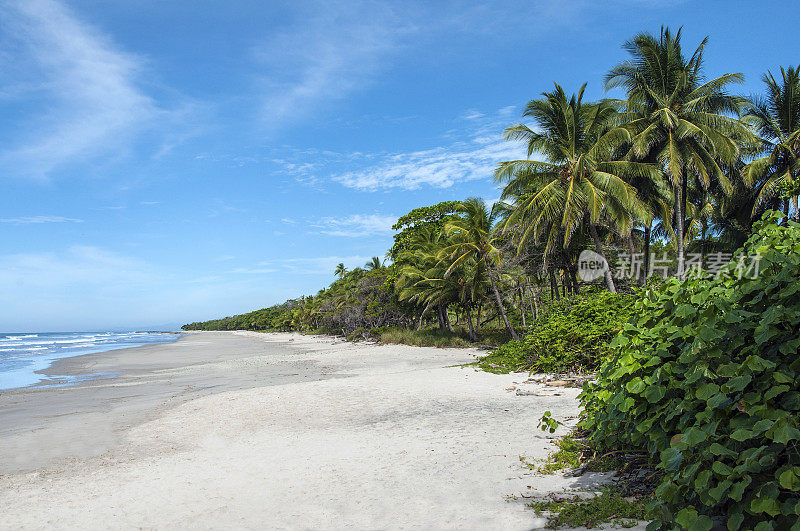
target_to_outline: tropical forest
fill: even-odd
[[[473,369],[499,373],[550,373],[587,375],[580,398],[583,410],[577,430],[570,436],[580,457],[624,455],[651,471],[639,518],[650,521],[648,529],[800,529],[800,179],[800,70],[797,66],[765,64],[760,94],[742,94],[737,88],[745,79],[734,70],[714,78],[706,75],[703,61],[708,41],[685,43],[679,28],[639,33],[623,44],[626,59],[610,67],[602,80],[589,80],[625,97],[587,102],[584,86],[566,87],[557,83],[528,102],[518,122],[506,125],[505,139],[526,149],[527,158],[501,162],[490,176],[502,191],[498,201],[463,198],[418,207],[396,220],[393,245],[359,268],[337,266],[333,283],[317,292],[245,314],[183,325],[184,330],[290,331],[341,336],[349,340],[482,349]],[[552,429],[561,419],[545,417],[542,429]]]

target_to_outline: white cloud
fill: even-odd
[[[26,224],[62,223],[81,223],[84,221],[80,219],[57,216],[50,216],[43,215],[39,216],[24,217],[10,218],[0,218],[0,223],[15,224],[19,225]]]
[[[463,119],[468,120],[475,120],[483,117],[486,115],[476,110],[472,109],[465,112],[462,116]]]
[[[267,126],[278,126],[289,120],[308,115],[318,110],[322,103],[339,100],[369,85],[375,75],[382,70],[395,51],[400,47],[402,38],[414,29],[387,4],[359,1],[312,2],[299,10],[298,22],[254,49],[257,65],[262,69],[258,88],[267,95],[262,102],[262,115]]]
[[[397,222],[397,216],[373,214],[356,214],[342,218],[323,218],[320,223],[315,225],[321,228],[321,233],[333,236],[354,237],[359,237],[379,235],[392,233],[392,226]]]
[[[385,189],[415,190],[425,186],[447,188],[459,182],[491,179],[495,168],[499,162],[524,157],[524,151],[516,144],[501,141],[483,142],[478,138],[468,143],[459,143],[449,146],[413,152],[387,155],[378,165],[334,176],[334,180],[349,188],[370,191]]]
[[[498,162],[526,157],[524,146],[515,142],[509,142],[502,139],[502,130],[514,122],[518,111],[517,106],[507,106],[491,112],[482,112],[472,108],[453,120],[459,126],[442,134],[443,144],[431,148],[399,153],[363,152],[339,153],[326,151],[310,153],[288,150],[284,158],[272,160],[286,169],[290,167],[292,176],[297,182],[307,183],[310,178],[317,182],[326,174],[329,181],[337,182],[346,187],[363,191],[394,190],[416,190],[424,187],[447,188],[457,183],[479,180],[491,180]],[[314,163],[302,164],[302,159],[310,155],[314,157]],[[349,221],[354,226],[365,220],[355,217]],[[346,230],[336,227],[329,227],[340,232]],[[328,220],[329,225],[335,224]]]
[[[14,0],[0,5],[0,13],[6,21],[7,38],[14,44],[13,75],[28,78],[33,89],[21,91],[17,96],[23,99],[23,109],[37,108],[38,114],[26,116],[23,132],[0,158],[0,162],[14,173],[42,178],[61,165],[124,149],[128,139],[160,113],[152,100],[135,86],[142,68],[141,59],[117,49],[108,37],[93,27],[77,19],[71,10],[56,0]]]

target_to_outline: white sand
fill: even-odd
[[[59,459],[33,472],[0,475],[0,528],[171,528],[408,529],[530,529],[543,527],[545,521],[524,507],[524,500],[508,501],[505,496],[558,491],[599,481],[599,475],[574,478],[535,475],[521,464],[519,455],[531,461],[546,457],[553,437],[535,428],[545,409],[559,419],[573,419],[578,414],[577,389],[555,389],[526,383],[525,389],[538,389],[553,396],[518,396],[505,388],[525,379],[524,375],[494,375],[449,365],[471,361],[476,351],[351,344],[287,334],[248,334],[263,341],[288,345],[268,360],[241,358],[234,363],[286,364],[308,359],[335,370],[339,378],[291,383],[210,394],[163,410],[152,420],[126,428],[121,441],[98,457]],[[204,371],[203,365],[193,365],[180,371]]]

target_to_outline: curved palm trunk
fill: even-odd
[[[496,284],[495,273],[493,269],[487,264],[487,271],[494,296],[496,306],[504,324],[512,338],[519,341],[519,337],[511,326],[509,322]]]
[[[788,226],[790,207],[789,202],[789,198],[784,198],[783,203],[783,212],[784,216],[783,220],[782,225],[787,226]]]
[[[604,275],[608,290],[613,293],[616,293],[616,289],[610,269],[607,258],[603,249],[602,243],[599,237],[595,223],[590,223],[589,226],[591,236],[595,246],[595,252],[601,256],[606,262],[607,266]]]
[[[447,329],[452,333],[454,330],[450,321],[449,315],[448,312],[447,305],[442,305],[442,309],[441,309],[443,317],[443,319]]]
[[[465,316],[468,326],[469,338],[471,342],[477,342],[477,337],[474,330],[472,320],[470,307],[466,304],[464,307],[465,312]]]
[[[678,189],[678,199],[675,204],[676,212],[676,244],[677,266],[677,274],[678,278],[683,279],[685,266],[684,249],[684,219],[685,215],[684,204],[684,197],[682,197],[684,189],[682,184]],[[682,177],[682,183],[685,182],[685,177]]]

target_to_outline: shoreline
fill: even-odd
[[[38,357],[33,356],[30,362],[32,366],[24,366],[16,371],[12,370],[12,374],[22,371],[33,378],[39,378],[35,382],[9,387],[0,387],[0,394],[20,389],[44,387],[50,387],[67,386],[95,379],[108,378],[109,375],[101,374],[82,373],[58,370],[61,361],[86,356],[99,355],[118,350],[133,349],[172,343],[180,338],[184,332],[150,332],[138,331],[132,333],[151,334],[164,334],[175,335],[175,338],[160,342],[141,342],[137,345],[126,345],[119,343],[112,345],[91,345],[84,348],[87,352],[54,351]],[[35,336],[41,334],[45,338],[53,334],[72,334],[77,335],[93,333],[89,332],[66,332],[62,333],[39,332],[30,335]],[[85,380],[79,379],[72,381],[67,377],[62,381],[58,380],[61,376],[65,377],[76,376],[86,376]],[[98,332],[98,334],[108,334],[105,332]],[[38,369],[33,368],[40,365]]]
[[[523,506],[523,500],[507,501],[504,496],[551,492],[600,483],[605,474],[580,477],[536,476],[519,461],[545,459],[556,436],[535,428],[545,409],[565,420],[577,415],[577,389],[548,389],[537,384],[523,384],[540,392],[539,396],[520,396],[506,388],[519,382],[520,375],[496,375],[452,366],[473,360],[477,350],[349,343],[332,338],[261,332],[202,332],[187,334],[173,343],[119,350],[64,359],[55,370],[75,372],[119,367],[119,377],[62,388],[26,388],[12,392],[13,401],[0,394],[0,491],[6,525],[20,528],[75,527],[165,527],[416,528],[481,528],[532,529],[546,522]]]

